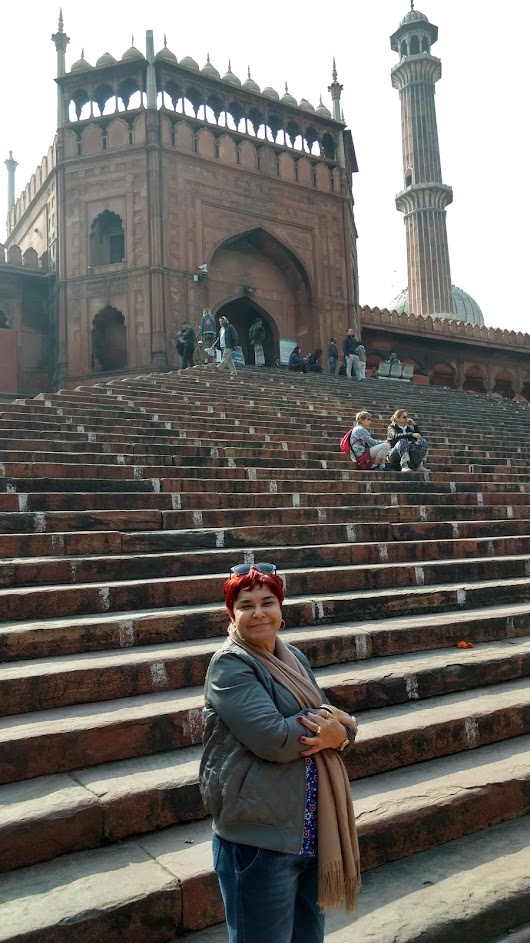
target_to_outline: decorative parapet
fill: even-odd
[[[530,334],[471,324],[451,318],[441,318],[417,315],[364,306],[361,310],[361,326],[420,336],[424,336],[451,341],[503,347],[528,351],[530,347]]]
[[[13,244],[7,250],[7,260],[6,257],[6,249],[4,245],[0,244],[0,265],[4,271],[9,268],[13,268],[40,273],[47,273],[49,262],[47,253],[45,253],[39,258],[36,251],[30,247],[23,254],[20,247]]]
[[[7,227],[8,237],[12,231],[46,182],[56,165],[56,137],[53,143],[37,168],[25,188],[8,214]]]

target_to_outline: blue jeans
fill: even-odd
[[[317,905],[318,887],[318,859],[276,852],[230,842],[213,835],[213,859],[224,903],[230,943],[324,943],[324,916]]]
[[[334,376],[336,372],[337,364],[337,358],[331,356],[328,358],[329,362],[329,374]]]

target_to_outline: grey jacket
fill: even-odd
[[[370,448],[375,446],[384,444],[384,440],[380,440],[373,437],[370,434],[361,424],[357,424],[352,430],[350,437],[350,448],[354,456],[359,457],[363,455],[366,445]]]
[[[221,837],[233,842],[294,854],[301,853],[305,807],[305,761],[299,754],[303,748],[298,739],[308,731],[296,718],[303,713],[293,695],[273,678],[261,664],[242,648],[228,640],[213,657],[206,676],[204,719],[204,750],[200,770],[200,789],[205,806],[212,816],[214,831]],[[307,659],[297,648],[288,646],[305,667],[325,703],[326,697],[317,685]],[[349,750],[354,739],[353,732],[345,727],[350,744],[344,752]]]

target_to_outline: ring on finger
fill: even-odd
[[[318,737],[321,735],[322,729],[320,725],[317,725],[317,729],[315,733],[315,736]]]

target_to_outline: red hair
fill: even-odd
[[[248,573],[240,575],[234,574],[225,582],[224,587],[225,604],[229,615],[233,620],[234,614],[234,605],[240,592],[244,589],[252,590],[257,586],[268,586],[281,605],[284,599],[284,589],[282,580],[277,574],[264,574],[253,567]]]

